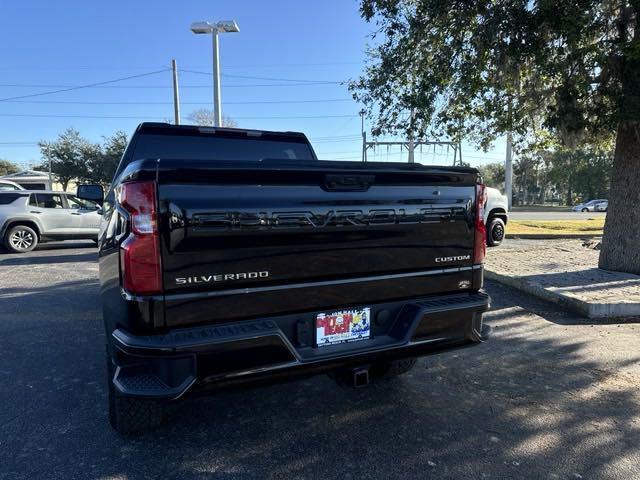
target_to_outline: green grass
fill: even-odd
[[[578,235],[582,234],[597,235],[601,235],[604,225],[605,218],[596,218],[577,221],[548,221],[526,220],[512,220],[508,222],[506,233],[511,235],[526,234],[540,234],[551,235],[555,234],[562,235]]]

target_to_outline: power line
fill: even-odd
[[[0,87],[15,88],[64,88],[61,91],[75,90],[81,88],[114,89],[172,89],[172,85],[102,85],[109,82],[101,82],[98,84],[80,86],[43,84],[0,84]],[[275,87],[305,86],[328,85],[337,85],[334,82],[319,81],[315,83],[302,82],[302,83],[260,84],[224,85],[224,88]],[[193,88],[212,89],[211,85],[180,85],[180,89],[189,88]],[[10,98],[11,100],[40,95],[47,95],[51,93],[60,93],[57,91],[53,92],[45,92],[38,94],[34,94]],[[0,101],[5,101],[10,99],[0,99]],[[134,78],[135,76],[128,78]]]
[[[148,120],[151,118],[159,118],[159,115],[149,116],[144,116],[140,115],[136,116],[116,115],[84,115],[62,114],[22,114],[0,113],[0,117],[13,117],[36,118],[69,118],[92,119],[129,119]]]
[[[349,142],[352,143],[361,139],[360,138],[359,136],[352,139],[347,139],[327,140],[320,140],[312,141],[313,144],[338,143],[345,143]]]
[[[26,65],[1,66],[0,70],[9,70],[13,71],[30,69],[43,70],[60,70],[81,69],[120,70],[135,69],[139,70],[154,69],[159,67],[160,65],[74,65],[43,65],[28,64]],[[249,68],[272,67],[284,67],[289,66],[293,67],[308,66],[323,66],[346,65],[362,65],[363,61],[345,61],[343,62],[295,63],[248,64],[225,64],[225,68]],[[199,65],[188,67],[193,69],[207,68],[208,66]]]
[[[351,135],[333,135],[327,136],[313,137],[317,140],[331,139],[350,138],[360,138],[360,135],[356,135],[355,134]]]
[[[148,116],[139,115],[137,116],[122,116],[100,115],[86,115],[64,114],[26,114],[0,113],[0,117],[14,117],[37,118],[74,118],[97,119],[139,119],[143,120],[151,118],[158,118],[158,115]],[[356,117],[358,115],[311,115],[309,116],[260,116],[238,117],[233,117],[234,119],[241,120],[281,119],[315,119],[338,118]]]
[[[170,69],[164,69],[125,77],[83,85],[66,87],[58,90],[43,92],[19,96],[0,99],[0,102],[47,95],[81,89],[97,87],[117,82],[129,80],[131,79],[144,77],[164,72]]]
[[[173,102],[155,101],[149,101],[145,102],[139,101],[72,101],[50,100],[7,100],[7,103],[42,104],[51,104],[96,105],[173,105]],[[296,104],[319,103],[352,102],[354,99],[347,98],[343,99],[321,99],[299,100],[285,100],[263,101],[238,101],[222,102],[226,105],[241,105],[264,104]],[[181,105],[211,105],[211,100],[200,102],[181,102]]]
[[[335,84],[342,84],[345,82],[339,81],[315,80],[300,79],[278,78],[271,77],[253,76],[244,75],[228,74],[220,74],[224,77],[256,80],[277,81],[295,82],[299,83],[320,84],[330,83]],[[197,74],[209,76],[214,75],[210,72],[206,72],[194,70],[186,69],[179,69],[180,72]]]

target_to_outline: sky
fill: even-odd
[[[352,98],[343,82],[357,78],[362,71],[373,25],[360,18],[357,0],[302,1],[298,0],[160,1],[18,1],[0,0],[1,36],[0,57],[0,156],[26,167],[41,163],[38,140],[53,140],[66,128],[73,127],[93,142],[122,129],[130,135],[140,121],[173,121],[171,59],[178,61],[182,124],[186,124],[191,111],[212,106],[211,36],[192,34],[189,27],[193,21],[235,19],[241,32],[220,35],[223,113],[245,128],[301,131],[308,135],[320,159],[359,160],[362,152],[360,106]],[[498,141],[492,151],[483,153],[463,142],[463,159],[475,165],[504,160],[504,141]],[[416,150],[415,160],[426,164],[450,164],[454,158],[451,149],[430,147]],[[369,160],[406,161],[406,153],[382,147],[369,152]],[[120,79],[128,79],[98,86],[11,100],[7,99]]]

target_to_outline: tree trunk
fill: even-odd
[[[633,38],[626,50],[633,52],[624,58],[622,73],[621,119],[619,123],[616,141],[616,146],[608,209],[598,266],[603,269],[640,274],[640,64],[640,57],[637,53],[640,49],[640,27],[637,18]],[[640,0],[630,2],[636,17],[640,16]]]
[[[599,267],[605,269],[640,274],[640,121],[623,121],[618,129],[613,172],[608,208],[599,260]]]

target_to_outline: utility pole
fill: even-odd
[[[506,148],[505,169],[505,194],[507,198],[508,202],[508,208],[511,209],[512,203],[512,186],[513,178],[512,155],[512,133],[508,131],[507,136]]]
[[[414,109],[412,109],[410,115],[410,124],[408,144],[408,163],[414,163],[414,153],[415,147],[414,142],[413,131]]]
[[[180,102],[179,97],[178,74],[176,60],[172,59],[173,88],[174,115],[174,125],[180,125]]]
[[[49,186],[49,190],[53,190],[53,186],[52,167],[52,161],[51,156],[49,156],[48,167]]]
[[[365,113],[366,113],[364,109],[362,109],[359,113],[361,117],[361,122],[362,146],[362,162],[367,162],[366,145],[366,133],[364,127],[364,121]]]

